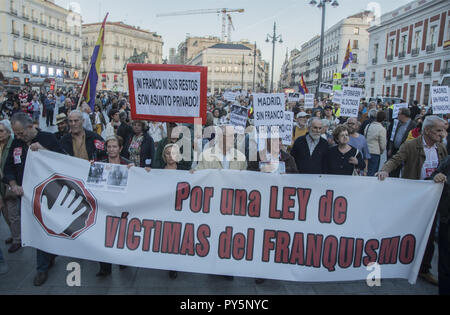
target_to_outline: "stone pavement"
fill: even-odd
[[[56,257],[55,265],[49,272],[49,277],[46,283],[40,287],[33,287],[33,281],[36,271],[36,258],[35,249],[27,247],[21,249],[15,253],[9,254],[4,241],[9,235],[9,230],[3,218],[0,218],[0,245],[9,266],[9,273],[0,276],[0,295],[21,295],[25,294],[56,295],[102,295],[106,294],[113,295],[168,295],[291,295],[340,294],[385,295],[433,295],[438,294],[438,288],[427,283],[419,278],[415,285],[410,285],[405,279],[390,279],[382,280],[380,287],[368,287],[365,281],[311,283],[271,280],[267,280],[262,284],[256,285],[253,278],[235,277],[234,281],[227,281],[223,277],[203,274],[179,272],[178,278],[173,280],[168,277],[168,271],[130,267],[120,271],[118,266],[113,264],[113,271],[111,276],[104,278],[95,277],[100,265],[96,262],[64,257]],[[70,272],[66,270],[67,264],[74,261],[79,263],[81,267],[81,287],[69,287],[66,283],[66,279]],[[435,254],[432,273],[436,273],[437,254]]]

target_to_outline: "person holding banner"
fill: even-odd
[[[124,158],[121,154],[123,147],[123,138],[116,136],[112,136],[107,138],[105,143],[107,155],[106,159],[99,162],[104,163],[126,165],[129,169],[135,165],[132,162]],[[102,277],[110,275],[112,272],[112,264],[110,263],[99,262],[100,266],[100,271],[95,275],[98,277]],[[119,267],[121,271],[126,268],[126,266],[120,265]]]
[[[450,295],[450,221],[450,187],[449,183],[450,175],[450,158],[448,155],[440,164],[437,170],[432,174],[433,180],[437,183],[443,183],[445,184],[438,208],[439,218],[439,234],[438,245],[439,249],[438,262],[439,295]]]
[[[23,182],[23,178],[27,155],[29,148],[33,151],[42,150],[49,150],[58,153],[65,154],[64,150],[56,138],[54,134],[42,131],[34,127],[32,118],[25,113],[17,113],[11,117],[11,125],[15,135],[15,138],[12,143],[4,169],[3,183],[10,185],[12,192],[20,198],[25,194],[22,187]],[[53,266],[55,257],[54,255],[38,250],[37,251],[36,257],[37,263],[37,273],[33,282],[35,286],[39,286],[46,282],[48,275],[48,270]],[[20,215],[18,219],[20,223]]]
[[[406,142],[400,146],[399,151],[384,164],[381,171],[376,174],[379,180],[383,180],[388,177],[392,171],[403,166],[402,173],[402,178],[406,179],[421,180],[428,179],[434,172],[442,161],[446,158],[448,154],[446,149],[442,142],[445,130],[445,121],[438,116],[432,115],[425,118],[423,124],[422,135],[416,139]],[[434,232],[431,232],[428,241],[421,267],[418,275],[430,283],[437,285],[438,282],[430,272],[432,259],[434,250]],[[435,231],[436,220],[435,220],[431,231]]]
[[[365,164],[363,159],[362,152],[355,148],[350,145],[349,144],[350,139],[348,127],[344,125],[338,125],[333,132],[333,136],[336,146],[331,147],[327,155],[327,166],[328,174],[339,175],[352,175],[355,169],[361,169],[365,167]]]
[[[380,165],[381,156],[384,152],[386,148],[386,130],[382,124],[386,117],[386,113],[383,111],[379,111],[379,112],[375,109],[371,109],[369,112],[369,119],[373,121],[367,125],[364,131],[364,135],[366,138],[369,151],[370,155],[368,162],[367,172],[367,176],[374,176],[379,169]]]
[[[327,161],[326,159],[328,151],[328,142],[321,137],[322,125],[322,120],[316,117],[312,117],[308,121],[307,125],[308,129],[308,134],[299,138],[295,141],[292,149],[290,153],[295,160],[299,173],[304,174],[327,174]]]
[[[152,161],[154,157],[155,153],[155,147],[153,139],[147,132],[148,125],[146,121],[138,121],[136,120],[132,122],[133,134],[130,138],[126,146],[124,153],[124,157],[130,160],[138,167],[151,167]]]

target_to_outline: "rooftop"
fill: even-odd
[[[240,44],[236,44],[218,43],[220,44],[216,44],[208,48],[223,49],[230,49],[247,50],[251,50],[250,48],[244,45]]]

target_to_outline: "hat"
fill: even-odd
[[[67,120],[67,118],[66,114],[62,113],[61,113],[57,115],[56,118],[56,124],[59,124]]]
[[[305,112],[299,112],[296,117],[297,118],[305,117],[309,115]]]
[[[332,109],[334,108],[330,105],[327,105],[323,108],[326,109]]]

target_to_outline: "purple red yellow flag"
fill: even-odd
[[[345,56],[343,65],[342,70],[346,68],[348,65],[353,59],[352,48],[351,50],[350,40],[349,40]]]
[[[302,74],[299,86],[299,92],[303,94],[304,95],[308,93],[309,93],[309,89],[308,91],[306,84],[304,80],[303,76]]]
[[[90,106],[91,110],[94,111],[94,108],[96,96],[96,89],[99,77],[100,71],[100,63],[101,63],[104,44],[105,28],[106,21],[109,13],[107,13],[101,26],[97,42],[90,60],[90,65],[89,72],[86,77],[83,83],[83,90],[82,94],[85,98],[86,103]]]

